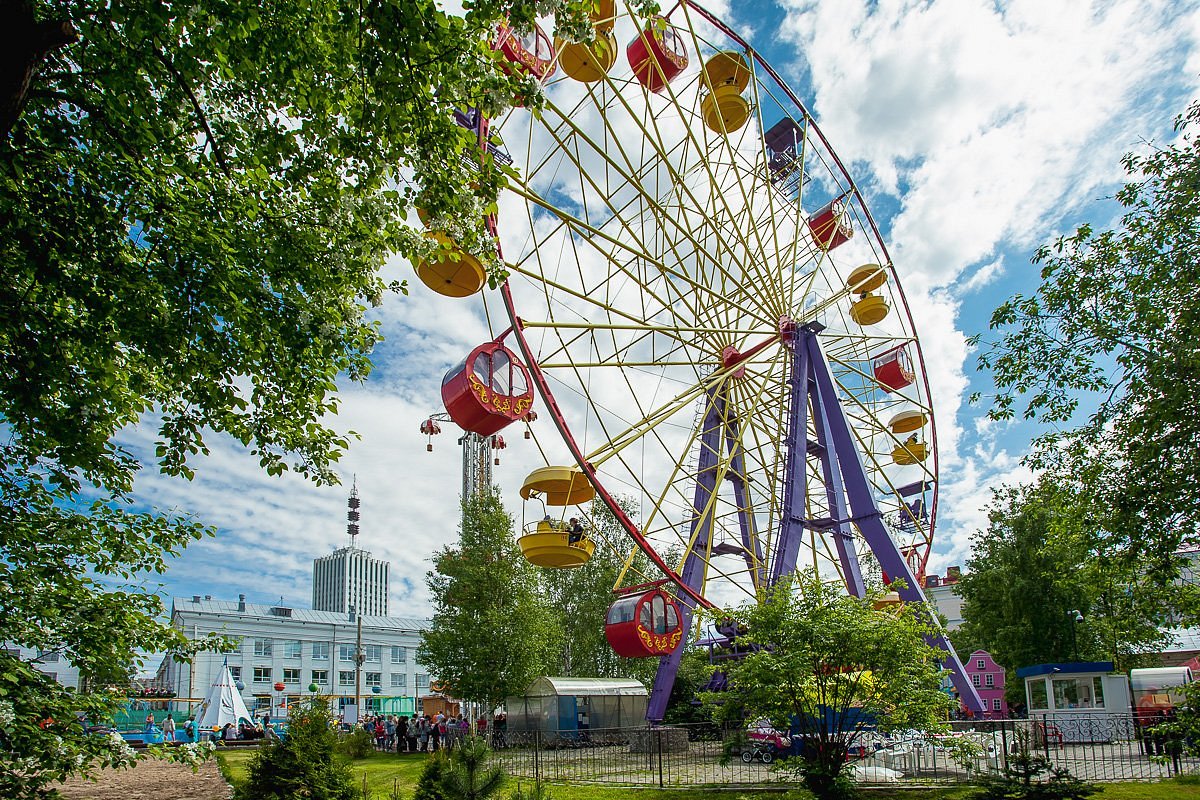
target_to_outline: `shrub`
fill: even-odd
[[[348,763],[334,752],[339,740],[331,727],[331,719],[326,701],[318,697],[295,709],[289,717],[288,738],[264,744],[248,763],[248,777],[237,796],[243,800],[356,800],[360,794],[354,785]]]
[[[971,800],[1081,800],[1098,791],[1098,787],[1074,777],[1066,768],[1056,768],[1042,755],[1030,751],[1027,737],[1020,737],[1017,742],[1016,748],[1009,758],[1002,774],[984,778],[980,783],[980,789],[969,796]]]
[[[427,759],[414,789],[413,800],[447,800],[442,788],[442,782],[449,765],[449,760],[446,751],[442,750],[435,753]]]
[[[336,749],[338,754],[348,759],[361,759],[369,757],[375,753],[374,745],[375,739],[368,731],[361,727],[355,727],[351,732],[340,734]]]

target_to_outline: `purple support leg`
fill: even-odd
[[[832,379],[820,350],[815,332],[804,330],[802,335],[816,383],[816,392],[823,400],[820,405],[824,410],[832,437],[830,444],[845,485],[845,494],[852,517],[885,573],[893,579],[903,579],[906,585],[898,594],[907,602],[926,602],[921,586],[886,528],[876,503],[847,419],[835,392]],[[979,715],[983,710],[982,703],[953,648],[943,631],[931,637],[931,643],[947,652],[945,663],[951,674],[952,681],[965,705]]]
[[[783,503],[780,535],[772,563],[770,585],[775,585],[782,577],[795,571],[800,546],[804,537],[807,484],[806,474],[808,441],[807,436],[808,404],[810,378],[808,351],[794,335],[787,342],[793,351],[789,406],[789,415],[786,444],[785,478],[783,488]]]
[[[713,502],[716,490],[718,455],[723,439],[722,433],[725,422],[725,401],[711,391],[707,396],[707,408],[702,424],[696,484],[689,538],[692,544],[680,574],[682,582],[697,590],[704,579],[705,556],[713,529]],[[670,654],[661,658],[649,700],[646,717],[650,721],[662,721],[687,641],[694,613],[692,604],[688,598],[680,597],[680,612],[683,643]]]

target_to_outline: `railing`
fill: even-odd
[[[1200,759],[1183,755],[1178,744],[1143,735],[1130,714],[1040,714],[1030,719],[953,722],[951,732],[942,736],[866,734],[855,746],[851,760],[855,780],[864,783],[964,783],[1004,769],[1011,753],[1025,747],[1086,781],[1130,781],[1155,780],[1182,773],[1200,772]],[[763,785],[797,781],[796,772],[786,768],[802,744],[795,736],[790,752],[745,741],[744,731],[723,731],[710,724],[653,727],[491,733],[491,742],[500,765],[516,778],[551,782],[592,783],[638,786]],[[950,757],[958,738],[975,742],[977,755],[964,764]]]

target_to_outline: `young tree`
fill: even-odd
[[[1182,587],[1164,587],[1106,549],[1106,532],[1098,517],[1090,514],[1089,498],[1077,495],[1070,486],[1045,475],[1035,485],[998,490],[989,511],[989,528],[977,534],[967,569],[955,589],[963,599],[963,625],[952,637],[964,650],[985,649],[1010,670],[1038,663],[1096,659],[1116,661],[1122,669],[1134,665],[1136,654],[1151,650],[1164,640],[1161,628],[1186,590]]]
[[[184,516],[131,513],[130,494],[140,462],[114,442],[116,432],[139,421],[158,426],[157,467],[190,478],[190,461],[215,431],[248,446],[270,474],[292,469],[321,482],[337,481],[333,467],[351,438],[327,422],[337,410],[336,380],[365,378],[380,332],[365,311],[404,285],[384,282],[378,271],[391,254],[418,255],[433,246],[408,219],[416,203],[502,274],[483,220],[505,178],[491,158],[478,158],[478,136],[455,123],[453,108],[473,106],[495,115],[518,94],[536,104],[539,91],[530,80],[507,70],[489,46],[499,23],[525,29],[539,13],[554,13],[560,34],[588,38],[590,0],[479,0],[465,16],[447,14],[432,0],[395,3],[328,0],[257,3],[70,0],[14,0],[0,3],[0,360],[0,514],[0,581],[12,589],[0,596],[0,641],[64,654],[93,679],[140,650],[169,650],[182,644],[179,635],[160,622],[162,603],[138,581],[207,530]],[[54,760],[40,743],[38,716],[19,714],[4,733],[4,757],[21,761],[10,796],[34,795],[61,763],[84,766],[91,744],[74,725],[59,731],[68,757]],[[15,691],[49,709],[95,710],[19,668]]]
[[[925,637],[934,631],[929,608],[909,605],[876,612],[868,599],[851,598],[813,575],[780,584],[755,603],[721,613],[747,632],[739,637],[739,644],[754,649],[743,658],[727,662],[728,692],[708,697],[718,716],[737,725],[766,718],[779,730],[799,729],[804,741],[802,754],[794,763],[806,786],[819,798],[844,797],[853,791],[846,772],[848,750],[862,741],[867,728],[942,731],[947,727],[944,719],[955,703],[940,687],[943,674],[939,659],[943,652],[927,643]]]
[[[991,369],[997,390],[989,414],[996,420],[1021,416],[1062,427],[1039,438],[1033,463],[1053,465],[1079,485],[1088,487],[1117,520],[1110,531],[1128,556],[1164,584],[1177,577],[1179,548],[1200,543],[1200,498],[1194,490],[1200,478],[1200,362],[1195,344],[1200,333],[1200,309],[1195,302],[1195,287],[1200,280],[1200,144],[1195,135],[1200,103],[1193,103],[1177,121],[1178,141],[1123,159],[1130,182],[1115,195],[1125,212],[1116,228],[1097,232],[1090,224],[1038,251],[1033,262],[1041,265],[1041,284],[1033,296],[1016,295],[995,310],[989,327],[1000,336],[985,343],[979,361],[980,369]],[[1080,409],[1095,409],[1078,427]]]
[[[423,635],[417,658],[461,699],[483,703],[490,709],[508,697],[522,694],[535,677],[546,674],[559,647],[553,619],[537,595],[537,580],[533,567],[526,562],[515,542],[512,518],[505,511],[495,490],[464,501],[459,546],[445,548],[434,557],[434,569],[426,577],[435,611],[429,629]]]
[[[540,569],[538,573],[542,598],[560,630],[557,640],[561,643],[560,655],[552,669],[557,676],[634,678],[645,681],[652,679],[657,660],[621,658],[608,645],[604,630],[607,611],[614,599],[613,589],[623,568],[631,546],[615,517],[603,503],[596,501],[591,507],[589,517],[593,527],[589,534],[596,542],[595,553],[585,566],[569,569]],[[649,562],[639,551],[635,556],[634,570],[646,570]],[[632,502],[619,499],[627,514],[635,514]]]
[[[302,797],[317,800],[352,800],[359,797],[348,762],[335,755],[337,736],[334,732],[327,700],[317,697],[294,709],[289,716],[287,737],[266,743],[252,756],[247,767],[247,779],[237,795],[246,800],[291,800]]]

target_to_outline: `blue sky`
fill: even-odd
[[[1028,476],[1019,462],[1035,430],[1024,424],[996,425],[965,401],[972,390],[989,391],[989,378],[976,372],[965,338],[985,329],[991,310],[1012,293],[1033,291],[1038,274],[1028,259],[1037,246],[1085,221],[1109,225],[1118,211],[1109,199],[1121,181],[1120,156],[1153,140],[1170,141],[1172,120],[1200,88],[1200,11],[1195,3],[938,0],[726,2],[707,5],[754,45],[797,91],[861,187],[901,274],[930,368],[941,450],[942,511],[931,569],[964,561],[972,533],[987,521],[983,508],[992,487]],[[478,307],[451,306],[416,285],[409,297],[391,297],[379,313],[387,340],[377,353],[377,369],[365,385],[345,385],[338,426],[363,435],[342,460],[344,487],[314,487],[293,476],[269,478],[235,444],[215,436],[193,482],[167,478],[149,468],[140,475],[137,500],[145,505],[188,512],[220,529],[217,537],[192,546],[163,579],[163,595],[200,595],[308,605],[311,559],[345,543],[345,499],[354,474],[362,497],[362,546],[393,562],[393,612],[416,615],[429,611],[423,580],[432,551],[456,538],[459,456],[452,431],[443,432],[431,454],[417,428],[423,417],[441,408],[437,386],[445,369],[489,336]],[[520,436],[513,434],[496,478],[510,499],[523,477]],[[152,453],[154,430],[145,425],[122,438],[139,455]],[[394,258],[388,277],[412,278],[408,263]],[[519,502],[509,504],[520,521]]]

